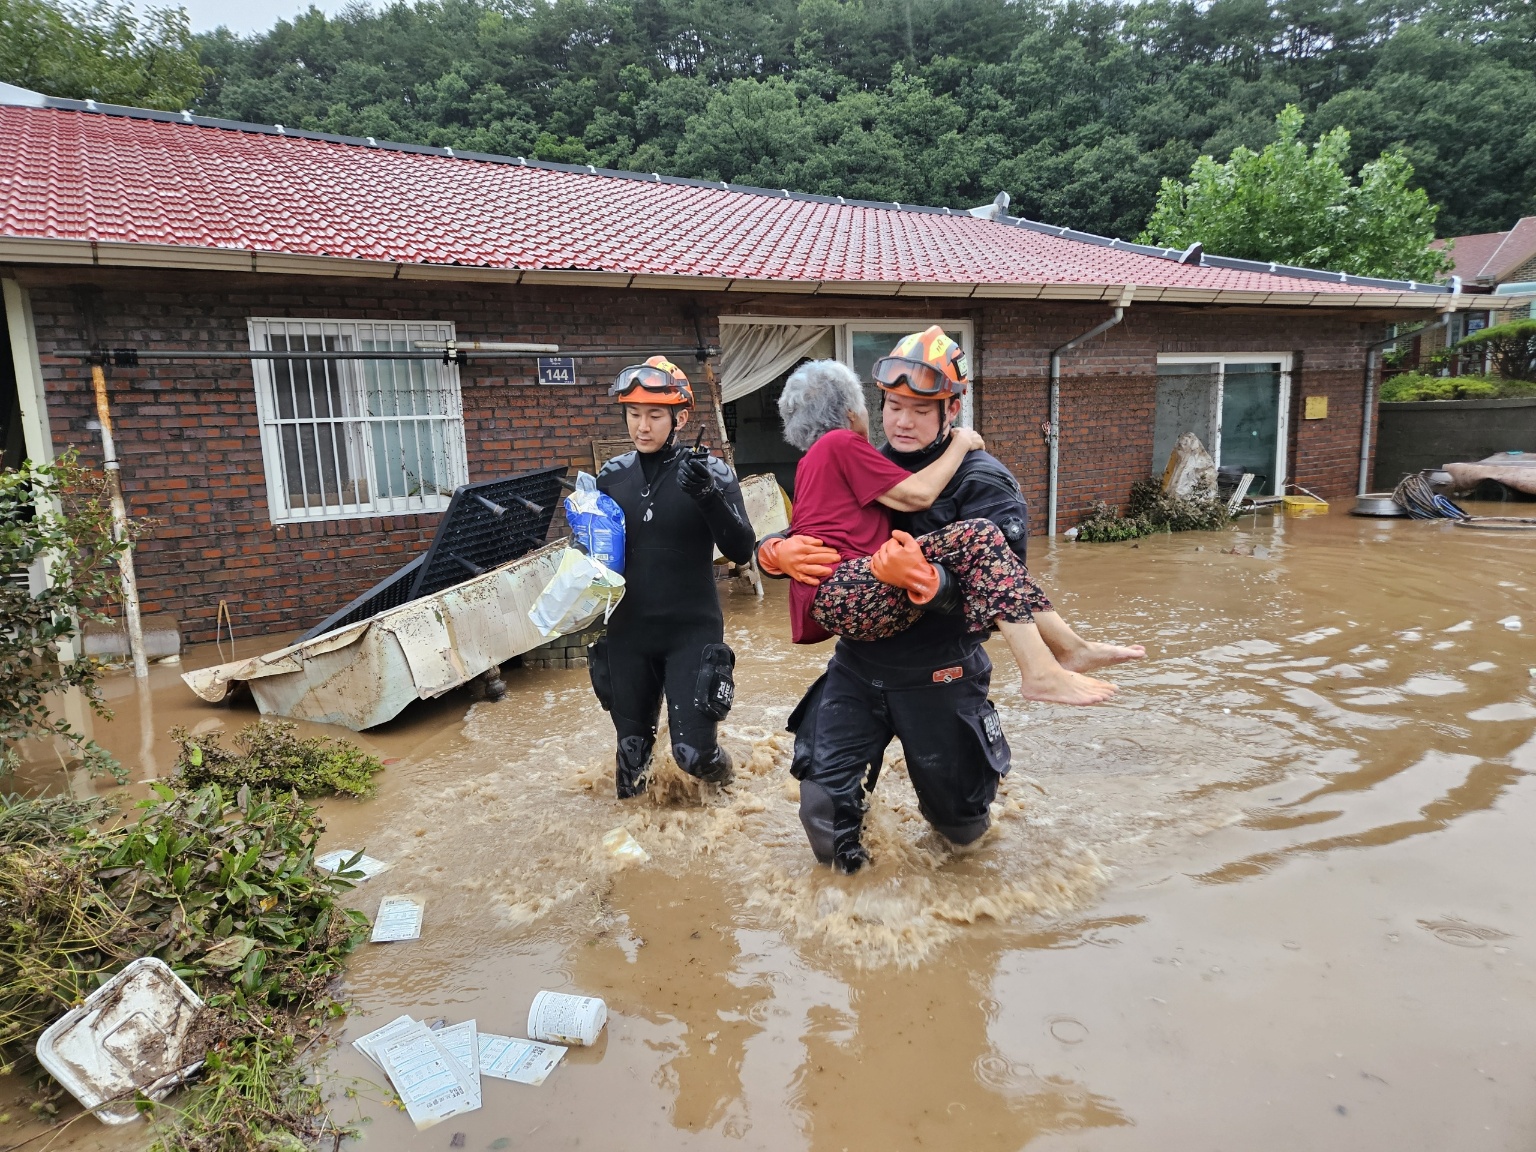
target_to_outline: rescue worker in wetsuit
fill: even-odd
[[[685,373],[665,358],[657,356],[621,371],[609,393],[621,404],[634,450],[610,460],[599,472],[596,486],[620,504],[625,516],[625,594],[608,621],[606,636],[589,649],[589,668],[598,700],[611,715],[617,733],[616,782],[618,798],[630,798],[643,792],[656,738],[662,695],[666,696],[672,753],[679,767],[692,776],[720,785],[732,778],[731,758],[717,743],[717,726],[732,704],[734,654],[723,642],[723,618],[714,582],[713,549],[740,565],[750,561],[755,541],[737,480],[729,465],[704,450],[681,447],[677,438],[692,416],[693,394]]]
[[[881,640],[862,642],[839,638],[827,671],[814,683],[791,714],[787,726],[796,735],[791,771],[800,782],[800,816],[816,859],[846,873],[856,872],[869,858],[861,839],[866,791],[874,788],[885,749],[894,735],[902,743],[907,769],[925,818],[947,841],[964,846],[980,838],[990,826],[989,806],[1012,758],[996,709],[988,699],[992,664],[983,646],[987,633],[968,631],[956,585],[949,581],[922,618],[906,630]],[[1020,561],[1027,559],[1028,509],[1016,479],[1003,464],[984,450],[969,453],[937,500],[927,510],[892,513],[892,527],[920,536],[961,520],[983,518],[995,523]],[[908,378],[884,381],[877,363],[876,382],[882,390],[882,420],[887,442],[880,452],[909,471],[919,471],[946,450],[969,380],[938,365],[919,393]],[[1085,642],[1048,606],[1034,615],[1048,644],[1065,666],[1080,671],[1142,657],[1143,649]],[[840,557],[806,537],[769,537],[756,554],[765,573],[817,579],[828,576]]]

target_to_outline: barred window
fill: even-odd
[[[342,519],[437,510],[446,506],[455,487],[468,481],[458,366],[427,360],[330,360],[274,359],[254,362],[269,504],[273,523]],[[453,324],[433,322],[381,322],[256,318],[249,322],[253,351],[415,351],[417,342],[455,339]]]

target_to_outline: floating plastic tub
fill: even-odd
[[[158,1101],[202,1067],[204,1051],[189,1051],[188,1040],[205,1006],[198,996],[162,961],[148,957],[136,960],[48,1028],[37,1041],[36,1054],[41,1065],[87,1109],[108,1125],[126,1124],[138,1118],[133,1096],[138,1092]]]
[[[1299,495],[1287,495],[1283,497],[1284,509],[1287,514],[1300,515],[1326,514],[1329,510],[1329,505],[1326,501],[1313,496]]]

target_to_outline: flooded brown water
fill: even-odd
[[[1536,1135],[1536,537],[1333,516],[1244,520],[1239,530],[1102,546],[1036,545],[1034,566],[1067,615],[1092,637],[1147,643],[1149,659],[1113,674],[1122,691],[1109,705],[1080,710],[1022,703],[998,642],[995,693],[1015,753],[993,835],[958,857],[927,833],[897,758],[883,775],[870,820],[876,866],[851,879],[814,867],[799,827],[782,721],[829,651],[789,646],[783,594],[726,596],[727,638],[738,653],[738,705],[723,730],[741,769],[728,793],[699,795],[680,781],[627,806],[612,798],[611,731],[581,672],[512,672],[504,701],[474,704],[458,696],[422,706],[359,741],[393,759],[376,800],[327,803],[328,847],[362,848],[396,867],[358,889],[355,902],[370,913],[384,894],[415,891],[428,907],[420,942],[362,947],[349,969],[349,1039],[406,1011],[520,1036],[531,996],[542,987],[604,996],[612,1015],[598,1047],[574,1051],[541,1088],[486,1080],[484,1109],[419,1134],[369,1086],[338,1110],[372,1116],[359,1147],[383,1150],[484,1148],[843,1149],[1531,1149]],[[170,768],[163,732],[175,723],[239,726],[253,714],[202,705],[160,666],[146,724],[127,678],[111,681],[120,718],[95,730],[144,780]],[[53,1146],[132,1149],[143,1133],[106,1133],[81,1123]],[[601,848],[603,833],[622,824],[651,860],[622,869]],[[378,1079],[346,1045],[331,1060],[340,1075]],[[63,779],[40,759],[23,782]]]

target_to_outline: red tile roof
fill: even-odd
[[[1155,289],[1282,294],[1371,296],[1407,286],[1310,275],[1276,275],[1255,265],[1214,267],[1057,235],[1040,225],[996,222],[944,210],[839,203],[838,199],[740,190],[696,182],[444,154],[444,150],[347,142],[253,126],[219,126],[150,113],[83,111],[54,100],[49,107],[0,106],[0,257],[6,238],[164,246],[421,265],[821,283],[823,291],[869,282],[986,287],[1132,285]]]

